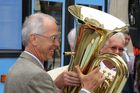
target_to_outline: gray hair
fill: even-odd
[[[67,39],[68,37],[68,42],[71,48],[74,48],[74,46],[76,38],[76,28],[74,28],[71,30],[70,31],[68,34]],[[75,51],[73,49],[70,51]]]
[[[109,43],[110,39],[110,38],[114,37],[119,39],[122,40],[123,44],[125,44],[125,37],[123,33],[121,32],[117,32],[119,33],[115,33],[112,37],[110,37],[108,41],[107,39],[107,43],[106,41],[105,46],[109,46],[107,45],[111,43]]]
[[[30,34],[33,33],[39,34],[43,34],[44,30],[43,27],[44,19],[47,18],[55,22],[56,22],[55,18],[54,18],[51,16],[46,14],[40,13],[36,13],[32,15],[28,17],[27,17],[23,25],[22,34],[22,38],[23,44],[25,47],[28,43]]]

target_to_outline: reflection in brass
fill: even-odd
[[[115,26],[117,27],[113,29],[112,30],[104,28],[107,25],[101,23],[98,20],[91,17],[87,15],[83,15],[87,13],[85,10],[85,13],[81,13],[81,12],[83,8],[89,9],[93,10],[92,9],[84,6],[76,5],[71,5],[73,6],[69,6],[69,12],[75,17],[79,20],[83,22],[84,23],[80,25],[77,36],[75,48],[75,54],[73,59],[69,67],[69,71],[75,71],[74,67],[77,65],[79,65],[83,74],[87,74],[95,68],[93,67],[99,66],[101,61],[107,60],[113,64],[116,69],[116,74],[113,78],[113,80],[111,80],[108,78],[110,75],[110,73],[107,75],[105,80],[101,86],[96,89],[93,93],[121,93],[121,92],[128,77],[128,69],[126,64],[123,59],[119,56],[115,54],[101,54],[99,53],[105,42],[109,38],[114,34],[118,32],[126,30],[127,29],[123,29],[127,27],[124,26],[120,27]],[[65,93],[79,93],[79,91],[81,87],[82,86],[78,87],[67,86],[64,90]],[[99,13],[93,13],[91,10],[91,15],[96,15]],[[112,19],[108,20],[109,21]]]

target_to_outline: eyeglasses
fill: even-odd
[[[59,35],[53,35],[49,37],[39,34],[36,34],[36,35],[49,39],[54,43],[57,41],[59,41],[60,38]]]
[[[110,47],[112,51],[114,51],[118,50],[119,52],[123,52],[124,50],[124,48],[120,48],[115,46],[111,46],[113,47]]]

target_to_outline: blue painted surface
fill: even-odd
[[[41,1],[46,1],[57,2],[64,2],[66,0],[43,0]]]
[[[1,10],[0,17],[0,50],[21,50],[22,48],[21,36],[22,22],[22,0],[0,0],[0,12]],[[15,63],[16,59],[17,58],[0,58],[0,75],[5,74],[7,74],[10,67]],[[2,83],[0,83],[0,93],[3,93],[4,84]]]
[[[75,4],[79,4],[88,5],[93,5],[102,6],[102,11],[105,11],[105,0],[75,0]]]
[[[16,62],[16,58],[0,58],[0,75],[5,74],[7,74],[9,70],[10,67]],[[3,93],[4,83],[0,83],[0,93]]]
[[[9,49],[7,50],[14,49],[21,49],[22,47],[21,37],[22,21],[22,0],[0,0],[0,12],[1,10],[0,17],[0,49]]]

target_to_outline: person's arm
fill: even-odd
[[[75,67],[77,72],[80,79],[82,88],[92,93],[96,88],[100,86],[101,83],[102,85],[102,83],[105,79],[104,75],[102,75],[104,74],[99,71],[99,67],[96,68],[92,71],[86,75],[82,74],[82,72],[80,70],[79,66],[77,66]],[[80,92],[80,93],[84,93],[82,89]],[[86,91],[85,93],[87,93]]]

